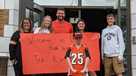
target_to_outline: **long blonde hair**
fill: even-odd
[[[51,33],[52,29],[52,20],[51,16],[47,15],[42,19],[41,26],[40,25],[41,29],[45,27],[44,22],[44,18],[49,17],[51,20],[50,26],[48,28],[50,31]]]

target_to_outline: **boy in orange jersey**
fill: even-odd
[[[84,46],[81,42],[82,42],[82,37],[83,37],[82,33],[78,32],[74,33],[73,36],[74,44],[67,50],[65,58],[66,58],[68,65],[70,69],[69,74],[68,72],[68,76],[87,76],[88,72],[88,66],[90,58],[90,56],[88,48]]]

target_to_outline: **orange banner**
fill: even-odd
[[[21,39],[20,38],[21,43],[22,53],[23,71],[24,74],[30,74],[47,73],[66,73],[68,69],[68,66],[64,57],[68,47],[71,45],[72,45],[72,34],[67,34],[64,33],[60,34],[22,34],[20,35]],[[97,71],[100,70],[100,60],[99,43],[99,33],[84,33],[83,37],[83,41],[88,47],[90,51],[91,58],[89,66],[89,70],[93,71]]]

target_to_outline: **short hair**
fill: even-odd
[[[57,11],[60,10],[64,11],[65,13],[65,9],[63,8],[58,8]]]
[[[114,17],[116,16],[112,13],[109,14],[108,13],[106,17]]]

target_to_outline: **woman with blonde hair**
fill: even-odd
[[[20,33],[31,33],[32,31],[32,23],[31,19],[27,18],[24,18],[21,22],[19,28],[16,32],[14,32],[10,40],[9,47],[10,59],[13,65],[15,73],[15,76],[23,76],[22,68],[22,64],[21,51],[20,40],[19,42],[20,37]]]
[[[48,34],[52,32],[52,28],[51,30],[52,25],[51,27],[52,20],[51,16],[48,15],[44,17],[42,21],[41,26],[39,27],[34,30],[34,34],[40,33],[44,33]]]

